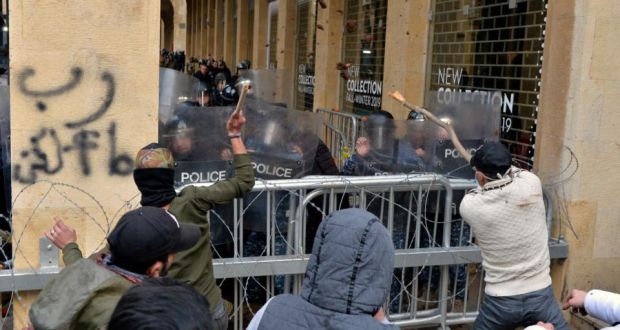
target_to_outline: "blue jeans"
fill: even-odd
[[[495,297],[486,295],[480,309],[479,314],[474,324],[473,329],[478,330],[493,330],[514,329],[519,326],[527,327],[535,324],[540,321],[552,323],[556,330],[567,330],[569,329],[562,315],[558,304],[553,294],[551,286],[543,289],[525,294],[511,296]]]

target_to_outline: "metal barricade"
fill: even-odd
[[[434,326],[445,328],[450,325],[469,323],[475,321],[483,296],[483,273],[479,265],[482,259],[479,248],[472,244],[472,233],[464,223],[456,217],[459,197],[476,185],[473,180],[453,179],[430,174],[364,177],[306,177],[302,179],[258,181],[250,195],[232,202],[227,209],[214,209],[209,216],[212,225],[220,221],[224,224],[230,239],[218,239],[219,245],[214,245],[214,272],[222,291],[223,297],[234,304],[232,319],[235,329],[244,329],[255,312],[272,296],[286,292],[296,294],[300,292],[307,262],[313,227],[333,211],[348,207],[360,207],[374,213],[391,232],[396,249],[394,274],[391,293],[384,307],[390,321],[404,328]],[[40,257],[50,259],[40,263],[47,266],[41,269],[0,271],[0,292],[11,292],[39,290],[59,271],[57,257],[50,257],[50,245],[43,239],[40,244],[47,252]],[[265,222],[264,242],[257,253],[247,253],[248,244],[256,244],[256,230],[244,230],[247,224],[263,218]],[[567,258],[567,247],[565,241],[553,239],[549,242],[551,258]]]
[[[343,113],[325,109],[317,109],[317,113],[322,116],[323,124],[323,132],[322,136],[326,144],[329,148],[339,168],[342,168],[345,159],[349,157],[354,152],[355,144],[361,125],[361,117],[350,113]]]

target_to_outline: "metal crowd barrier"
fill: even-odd
[[[349,157],[354,151],[355,144],[361,125],[361,117],[350,113],[345,113],[324,109],[317,109],[317,113],[321,114],[324,125],[322,135],[334,158],[341,169],[345,159]]]
[[[472,180],[451,179],[432,174],[367,177],[309,177],[293,180],[257,181],[252,193],[244,199],[235,200],[230,206],[228,220],[215,210],[209,216],[211,223],[219,221],[225,222],[231,248],[226,253],[226,244],[214,245],[214,270],[224,297],[234,304],[232,319],[236,329],[244,329],[253,315],[264,302],[274,295],[285,292],[298,294],[301,289],[309,251],[307,245],[310,225],[320,221],[331,212],[344,207],[361,207],[375,213],[392,233],[396,244],[395,268],[391,294],[384,307],[390,321],[404,328],[434,326],[445,328],[450,325],[470,323],[474,321],[483,297],[483,273],[479,265],[482,259],[479,248],[472,244],[472,234],[461,220],[453,217],[458,209],[458,197],[476,185]],[[41,269],[0,271],[0,291],[5,292],[40,290],[59,271],[58,251],[42,238]],[[257,244],[247,235],[246,225],[265,219],[265,240],[261,251],[245,254],[248,243]],[[551,258],[567,258],[567,245],[563,240],[549,239]],[[286,227],[279,225],[284,218]]]

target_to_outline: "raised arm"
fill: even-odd
[[[246,120],[242,110],[233,112],[227,123],[227,130],[231,143],[233,156],[234,174],[230,179],[218,182],[208,187],[202,187],[196,188],[195,193],[196,201],[200,204],[202,209],[207,210],[216,205],[225,204],[236,198],[241,198],[253,188],[255,180],[254,175],[254,171],[251,165],[250,158],[248,154],[242,138],[242,130]]]

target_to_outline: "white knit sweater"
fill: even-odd
[[[550,286],[548,238],[541,184],[537,176],[527,171],[512,168],[513,178],[508,177],[487,183],[484,187],[473,190],[464,197],[460,206],[460,212],[464,220],[471,226],[482,253],[483,265],[485,270],[486,294],[493,296],[510,296],[528,293]]]

